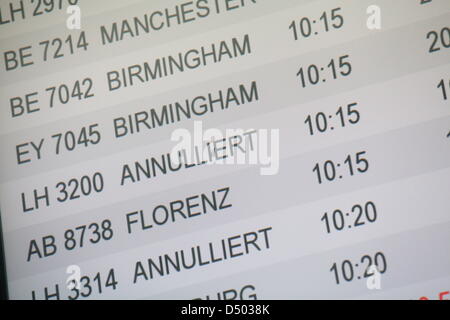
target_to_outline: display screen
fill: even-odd
[[[1,284],[9,299],[243,299],[418,299],[450,300],[450,1],[446,0],[152,0],[1,0],[0,5],[0,199],[3,279]]]

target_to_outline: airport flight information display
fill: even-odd
[[[450,300],[450,0],[153,0],[1,0],[0,5],[0,208],[5,281],[10,299],[412,299]]]

